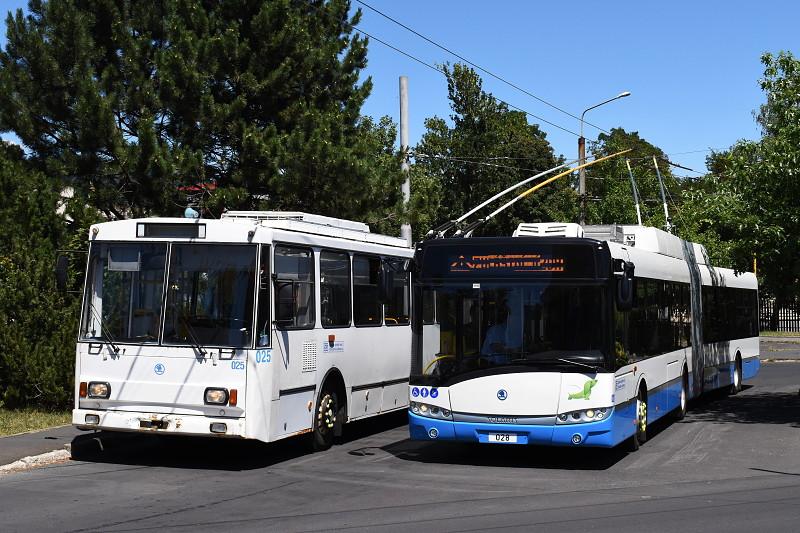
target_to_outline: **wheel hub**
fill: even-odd
[[[646,402],[639,400],[638,403],[638,424],[640,433],[644,433],[646,431],[647,423],[647,407]]]
[[[317,415],[318,425],[319,428],[326,432],[334,427],[336,419],[335,415],[334,402],[330,395],[325,395],[320,402],[320,404]]]

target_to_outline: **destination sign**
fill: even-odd
[[[569,278],[592,279],[604,278],[608,276],[610,261],[607,249],[590,241],[573,243],[567,242],[526,242],[519,239],[476,239],[454,239],[450,242],[438,242],[424,243],[418,255],[419,263],[418,279],[486,280],[491,279],[562,279]],[[602,253],[602,259],[597,255]]]
[[[565,272],[565,258],[548,256],[536,253],[515,253],[513,254],[466,255],[460,255],[450,263],[450,272],[496,271],[531,272]]]

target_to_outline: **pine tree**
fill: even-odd
[[[360,120],[360,109],[371,88],[370,80],[359,82],[359,73],[366,64],[367,42],[352,30],[360,15],[349,18],[350,0],[177,0],[169,3],[126,0],[31,0],[26,17],[19,11],[7,19],[8,45],[0,54],[0,131],[14,131],[31,153],[31,160],[48,176],[62,179],[110,218],[181,213],[186,204],[182,188],[199,184],[206,190],[205,207],[215,216],[224,208],[296,209],[361,219],[391,207],[370,195],[375,188],[399,187],[400,175],[385,165],[387,146],[376,150],[375,138],[384,138],[389,124]]]
[[[56,293],[54,285],[54,268],[57,250],[67,238],[68,226],[57,212],[60,195],[43,175],[30,169],[18,148],[0,142],[0,233],[0,347],[0,405],[12,407],[28,405],[65,408],[72,393],[78,298]]]

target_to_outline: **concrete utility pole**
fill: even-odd
[[[629,96],[632,93],[625,91],[614,97],[592,106],[584,110],[580,119],[580,135],[578,141],[578,150],[579,164],[584,165],[586,156],[585,151],[585,139],[583,135],[584,115],[590,110],[601,106],[615,100]],[[580,214],[579,223],[585,226],[586,208],[586,196],[585,167],[579,170],[579,180]]]
[[[403,156],[401,169],[405,176],[402,188],[404,206],[407,208],[410,201],[410,167],[408,161],[408,154],[409,150],[408,141],[408,79],[406,75],[399,78],[400,103],[400,138],[401,149]],[[412,230],[411,225],[407,223],[403,223],[401,227],[401,238],[405,239],[409,247],[412,245]]]

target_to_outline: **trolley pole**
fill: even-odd
[[[409,206],[410,200],[410,168],[408,160],[409,149],[408,142],[408,80],[407,76],[400,76],[399,80],[400,102],[400,142],[402,154],[402,160],[401,169],[405,177],[402,187],[403,203],[406,210]],[[409,247],[412,246],[412,230],[411,226],[408,222],[404,222],[401,227],[401,238],[405,239]]]

